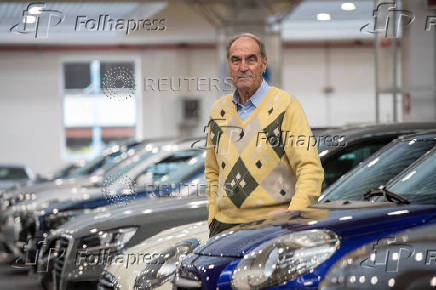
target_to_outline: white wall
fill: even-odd
[[[19,162],[27,164],[36,172],[47,172],[61,165],[61,134],[62,130],[61,113],[61,100],[58,86],[59,82],[58,63],[57,58],[51,53],[35,53],[0,53],[0,132],[1,136],[0,149],[0,162]]]
[[[404,48],[404,55],[402,61],[404,68],[402,79],[404,86],[404,90],[409,92],[411,96],[411,106],[410,115],[405,115],[405,120],[426,121],[436,121],[436,70],[436,31],[436,27],[432,27],[431,31],[425,31],[426,16],[435,16],[435,11],[427,8],[426,1],[422,0],[415,0],[413,1],[404,1],[405,8],[413,12],[416,18],[409,26],[405,27],[404,37],[401,41]]]
[[[311,126],[316,127],[324,127],[339,126],[351,123],[375,122],[375,108],[374,93],[375,89],[374,78],[373,54],[371,48],[330,48],[330,75],[330,86],[334,88],[334,92],[327,98],[322,90],[327,84],[325,53],[325,48],[291,48],[284,51],[283,80],[283,87],[301,101]]]

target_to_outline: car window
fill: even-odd
[[[163,182],[170,184],[172,183],[181,182],[190,172],[198,170],[198,166],[204,164],[204,158],[202,159],[203,152],[199,150],[188,150],[177,152],[150,166],[137,177],[135,182],[137,186],[144,186],[152,184],[157,184]]]
[[[370,190],[375,189],[382,185],[386,185],[386,183],[415,161],[426,152],[436,145],[436,140],[432,139],[420,139],[423,141],[416,141],[416,139],[407,139],[402,141],[396,141],[385,147],[375,155],[370,158],[325,190],[320,198],[320,201],[327,200],[363,200],[363,195]]]
[[[145,144],[141,144],[139,145],[128,145],[125,150],[119,150],[107,155],[97,157],[90,161],[86,162],[84,166],[73,170],[69,175],[71,177],[78,177],[91,174],[97,171],[98,169],[103,168],[106,170],[110,170],[114,168],[126,157],[127,151],[133,148],[137,151],[142,150],[145,146]]]
[[[435,149],[422,160],[412,166],[402,174],[395,178],[392,184],[388,185],[388,189],[396,194],[400,195],[409,201],[415,203],[429,203],[436,204],[436,146]]]
[[[373,154],[388,142],[387,140],[385,143],[371,144],[360,144],[334,157],[329,159],[325,162],[324,169],[325,178],[324,179],[323,189],[334,183],[338,178],[349,171],[356,166],[361,162],[365,160]]]
[[[4,180],[23,179],[27,179],[28,177],[25,169],[24,168],[8,167],[2,167],[4,168],[0,168],[0,180]]]
[[[144,150],[132,156],[132,157],[122,161],[113,168],[104,173],[103,179],[106,186],[115,183],[119,180],[125,176],[128,176],[130,171],[134,170],[134,168],[138,166],[143,162],[154,154],[152,151]]]

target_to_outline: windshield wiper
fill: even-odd
[[[410,204],[410,202],[406,199],[401,196],[394,193],[388,190],[383,186],[384,187],[378,188],[380,189],[371,190],[366,193],[365,192],[364,199],[365,201],[369,201],[371,197],[382,196],[383,196],[385,201],[392,202],[396,202],[399,204]]]

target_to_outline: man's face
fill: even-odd
[[[259,87],[262,81],[262,74],[266,68],[267,60],[261,58],[260,49],[256,41],[248,37],[242,37],[235,40],[230,48],[228,63],[229,73],[232,78],[233,85],[240,90],[254,89]]]

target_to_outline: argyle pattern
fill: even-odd
[[[304,208],[319,196],[323,179],[323,170],[316,149],[310,150],[300,147],[286,146],[287,133],[309,136],[312,134],[303,111],[298,101],[286,92],[272,86],[267,94],[248,118],[242,121],[237,112],[230,93],[216,101],[211,108],[208,135],[208,147],[205,160],[205,175],[209,188],[217,188],[210,191],[208,208],[209,212],[209,223],[214,218],[225,223],[245,223],[263,218],[274,208],[292,208],[292,203],[298,208]],[[214,187],[210,185],[219,185]]]
[[[294,192],[295,178],[290,170],[285,153],[282,138],[282,131],[281,127],[284,115],[284,111],[291,100],[290,95],[282,96],[277,91],[276,94],[267,94],[262,103],[244,123],[238,116],[231,99],[226,98],[214,108],[217,113],[211,120],[209,126],[209,136],[212,143],[215,147],[217,161],[221,166],[221,171],[224,175],[221,197],[228,200],[220,203],[220,207],[225,208],[234,207],[238,208],[263,206],[278,203],[289,202]],[[262,110],[262,105],[267,106],[266,110]]]

